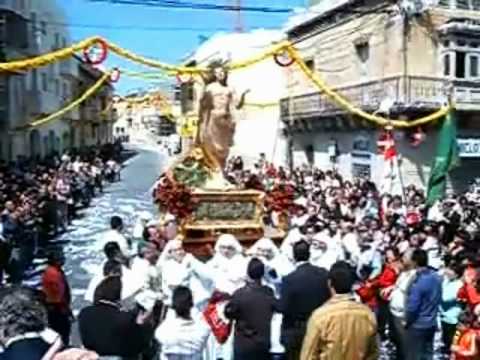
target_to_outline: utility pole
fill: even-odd
[[[235,14],[235,20],[234,31],[240,33],[244,32],[244,26],[243,15],[241,10],[242,4],[242,0],[231,0],[233,1],[233,5],[236,9]]]

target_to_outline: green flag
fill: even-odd
[[[459,165],[459,157],[456,136],[456,120],[455,111],[453,110],[447,114],[440,131],[437,146],[437,151],[432,166],[430,176],[428,183],[427,196],[427,205],[431,206],[435,201],[444,197],[446,188],[446,178],[449,171]]]

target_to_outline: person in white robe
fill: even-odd
[[[317,235],[312,242],[311,257],[310,262],[314,265],[329,270],[334,263],[340,260],[345,260],[345,252],[342,243],[341,235],[338,230],[338,226],[335,221],[331,221],[328,228]]]
[[[138,241],[143,239],[143,236],[144,230],[147,226],[148,222],[152,220],[153,217],[152,214],[146,211],[142,211],[139,215],[135,223],[132,234],[134,239]]]
[[[295,227],[290,230],[280,246],[280,252],[286,260],[286,265],[285,263],[287,274],[295,270],[295,262],[293,254],[293,245],[298,242],[302,240],[303,236],[299,229],[300,228]]]
[[[160,270],[157,266],[159,255],[159,250],[157,245],[153,243],[146,243],[139,251],[139,255],[132,259],[131,272],[135,279],[137,284],[140,288],[135,297],[135,301],[145,309],[148,311],[152,309],[156,300],[163,301],[164,299],[161,286],[161,275]]]
[[[336,251],[331,247],[329,247],[327,243],[319,237],[315,237],[311,243],[310,256],[310,263],[315,266],[328,270],[329,270],[334,263],[338,261],[338,255]]]
[[[282,278],[291,272],[291,268],[289,260],[280,252],[279,248],[275,245],[271,239],[266,238],[262,238],[255,243],[248,251],[249,255],[262,261],[266,269],[263,282],[268,286],[272,288],[276,297],[279,298],[281,282]],[[286,350],[280,342],[281,330],[281,326],[283,319],[282,314],[274,312],[271,323],[271,346],[270,350],[271,354],[283,354]]]
[[[195,302],[195,307],[202,312],[204,306],[211,295],[212,291],[211,275],[208,270],[205,264],[196,259],[193,255],[188,253],[184,250],[183,245],[181,240],[176,239],[168,242],[164,249],[157,265],[160,269],[162,275],[161,288],[164,295],[166,305],[170,307],[172,293],[175,288],[181,285],[191,289]]]
[[[353,223],[346,221],[342,223],[341,236],[341,240],[342,246],[344,250],[346,259],[351,265],[355,267],[358,263],[360,256],[361,252],[358,239],[358,234],[354,231]]]
[[[247,278],[247,260],[243,253],[243,248],[236,238],[230,234],[222,234],[217,240],[215,244],[213,258],[206,263],[211,276],[214,290],[231,295],[237,290],[245,285]],[[233,357],[233,335],[231,335],[225,344],[221,345],[217,343],[216,339],[212,335],[209,339],[205,356],[208,359],[215,360],[220,358],[224,360],[231,360]],[[218,305],[218,311],[223,313],[226,303]]]
[[[222,234],[217,240],[215,244],[213,258],[207,262],[207,266],[213,281],[215,290],[232,295],[236,290],[245,285],[246,279],[247,260],[243,254],[243,248],[235,237],[229,234]]]

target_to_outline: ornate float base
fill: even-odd
[[[184,222],[182,228],[185,247],[192,250],[197,253],[208,244],[213,244],[220,235],[226,233],[234,235],[242,244],[247,245],[259,239],[264,235],[263,218],[263,209],[264,193],[259,191],[251,190],[195,190],[192,194],[192,200],[195,204],[195,210]]]

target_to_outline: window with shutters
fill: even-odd
[[[478,62],[479,58],[478,55],[469,55],[468,59],[469,61],[468,65],[469,71],[469,77],[472,78],[478,78],[479,74],[479,67],[478,69],[479,64]]]
[[[48,90],[48,82],[47,75],[46,73],[42,73],[41,76],[42,87],[42,91],[47,92]]]
[[[442,75],[446,77],[459,79],[472,80],[478,80],[480,77],[480,47],[478,42],[473,39],[452,37],[452,38],[443,40],[442,43],[441,57],[442,67]]]
[[[443,75],[446,76],[450,76],[451,71],[451,67],[450,64],[451,58],[450,54],[445,54],[443,57]]]

